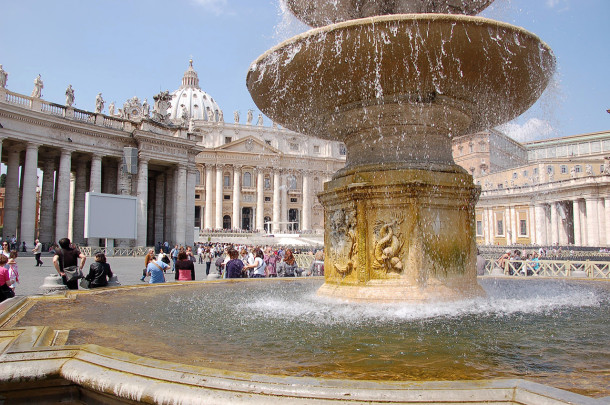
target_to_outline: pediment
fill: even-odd
[[[215,149],[221,151],[239,152],[243,153],[264,154],[281,154],[281,152],[277,149],[272,146],[267,144],[260,139],[253,136],[246,136],[246,137],[239,139],[223,145]]]

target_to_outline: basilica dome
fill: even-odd
[[[213,121],[217,121],[220,108],[213,98],[199,87],[199,81],[197,73],[193,67],[193,62],[191,58],[187,71],[185,71],[180,88],[171,93],[172,97],[170,111],[170,119],[175,120],[180,120],[184,119],[188,120],[192,118],[196,120],[210,120],[210,114]]]

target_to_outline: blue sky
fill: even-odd
[[[152,96],[162,90],[177,89],[192,55],[202,89],[214,97],[230,122],[233,110],[239,110],[243,118],[248,109],[257,110],[244,84],[249,64],[270,47],[307,28],[282,11],[279,0],[56,0],[2,1],[2,38],[0,42],[0,63],[9,74],[7,87],[13,91],[29,95],[33,87],[33,79],[40,73],[44,81],[43,99],[63,104],[65,88],[71,83],[76,93],[75,107],[93,110],[96,93],[101,92],[108,104],[113,100],[119,105],[134,95],[152,102]],[[521,141],[610,130],[610,77],[610,0],[497,0],[482,16],[519,25],[533,32],[550,45],[558,59],[558,72],[549,88],[533,108],[503,128],[514,138]]]

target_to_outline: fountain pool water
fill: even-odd
[[[487,297],[432,305],[415,303],[375,304],[357,304],[315,296],[322,280],[281,280],[184,285],[179,287],[122,289],[78,296],[77,301],[61,299],[36,302],[14,327],[48,325],[57,330],[71,330],[67,344],[78,345],[93,343],[147,357],[211,368],[244,372],[337,379],[389,381],[466,380],[525,377],[530,380],[589,395],[609,395],[606,372],[610,366],[610,352],[606,344],[610,326],[607,321],[610,307],[610,284],[536,279],[523,280],[481,279]]]

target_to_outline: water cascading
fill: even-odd
[[[258,108],[276,122],[289,129],[324,139],[343,142],[347,150],[346,166],[335,174],[318,196],[325,209],[325,283],[317,293],[357,301],[409,301],[450,300],[483,294],[476,280],[476,250],[474,230],[474,209],[481,189],[473,184],[472,176],[453,162],[451,137],[472,133],[502,124],[522,114],[540,97],[555,69],[555,59],[550,48],[532,33],[512,25],[472,15],[484,10],[494,0],[367,0],[286,0],[286,5],[299,19],[315,28],[279,44],[253,62],[247,75],[247,86]]]

